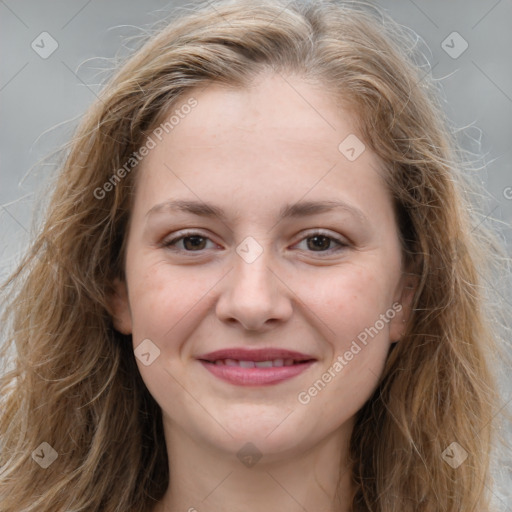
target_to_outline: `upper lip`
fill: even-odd
[[[255,361],[255,362],[279,359],[292,359],[296,361],[306,361],[316,359],[313,357],[303,353],[284,349],[270,348],[253,349],[237,348],[231,348],[214,351],[197,357],[197,359],[213,362],[217,360],[232,359],[242,361]]]

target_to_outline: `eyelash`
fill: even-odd
[[[177,249],[174,247],[176,243],[186,238],[197,236],[210,241],[210,238],[197,231],[183,232],[180,235],[169,240],[165,240],[161,245],[164,247],[177,252],[183,252],[192,254],[195,253],[202,253],[207,249],[203,249],[196,251],[190,251],[183,249]],[[324,254],[330,254],[347,248],[349,244],[321,230],[319,230],[309,233],[298,242],[299,243],[310,238],[317,236],[322,236],[338,244],[338,249],[329,249],[325,251],[307,251],[310,252]]]

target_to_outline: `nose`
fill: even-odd
[[[266,331],[289,319],[292,315],[293,307],[292,301],[293,293],[285,281],[271,268],[272,264],[271,258],[267,256],[270,251],[264,251],[256,260],[249,263],[237,254],[234,254],[234,268],[223,281],[223,286],[216,307],[217,317],[224,322],[240,326],[247,330],[256,331]]]

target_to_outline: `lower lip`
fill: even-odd
[[[291,366],[256,368],[247,368],[236,366],[222,366],[211,363],[200,361],[207,370],[217,377],[225,381],[235,385],[246,386],[256,386],[273,385],[293,377],[301,373],[311,366],[316,361],[310,361],[303,363],[295,364]]]

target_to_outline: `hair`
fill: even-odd
[[[131,338],[114,330],[109,302],[115,278],[124,279],[125,244],[138,166],[116,176],[170,110],[191,95],[194,89],[215,83],[231,87],[248,87],[263,71],[295,76],[323,87],[341,107],[355,111],[364,143],[379,157],[394,206],[404,255],[404,269],[418,279],[405,336],[390,351],[377,389],[357,414],[350,444],[353,488],[352,507],[353,512],[489,511],[490,460],[499,396],[491,367],[499,339],[487,281],[498,253],[493,238],[481,224],[473,228],[476,209],[470,205],[470,192],[454,137],[444,116],[435,83],[416,60],[414,41],[402,27],[369,5],[328,1],[216,1],[167,21],[115,70],[96,101],[90,106],[68,144],[37,234],[17,268],[2,286],[5,305],[2,327],[5,333],[4,356],[13,348],[16,354],[0,382],[3,409],[0,421],[0,507],[3,512],[103,511],[150,511],[166,492],[170,476],[160,408],[143,383],[135,361]],[[45,441],[59,454],[50,467],[42,470],[31,454]],[[443,460],[442,452],[455,441],[470,455],[455,469]]]

